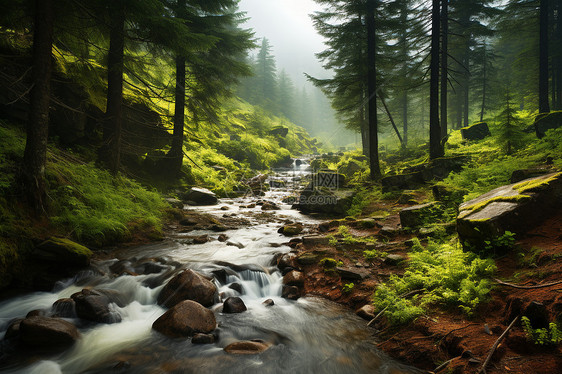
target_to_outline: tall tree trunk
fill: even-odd
[[[381,93],[378,95],[380,100],[383,105],[383,107],[385,110],[393,128],[398,138],[402,148],[403,146],[404,148],[403,140],[401,134],[400,134],[392,115],[387,105],[383,95]]]
[[[360,110],[359,116],[360,122],[359,124],[361,133],[362,147],[363,155],[369,158],[369,141],[368,128],[368,124],[366,120],[366,112],[364,103],[365,101],[365,90],[366,89],[362,88],[361,92],[361,105],[359,106]]]
[[[480,122],[482,122],[483,121],[485,109],[486,100],[487,74],[487,55],[486,44],[484,43],[483,75],[482,97],[481,111],[480,114]]]
[[[403,135],[402,147],[407,147],[408,137],[408,92],[405,86],[403,88],[400,99],[400,103],[402,111],[401,115],[402,117],[403,131],[402,135]],[[409,58],[408,53],[408,37],[406,29],[402,29],[402,33],[400,39],[402,61],[402,79],[406,80],[408,73],[408,62]],[[404,1],[403,0],[400,12],[400,21],[402,25],[408,24],[408,2]]]
[[[552,104],[555,110],[562,110],[562,51],[560,48],[556,48],[554,52],[553,60],[555,73],[554,72],[553,81],[555,82],[555,86],[552,88],[555,93],[555,99]],[[560,46],[562,45],[562,0],[556,0],[557,12],[556,24],[555,39],[555,45]]]
[[[465,72],[465,78],[463,88],[463,126],[469,126],[469,109],[470,104],[469,100],[470,86],[470,77],[469,62],[470,64],[469,55],[469,48],[467,42],[467,47],[465,52],[464,61],[464,65],[466,69]]]
[[[403,129],[403,141],[402,143],[403,147],[407,147],[408,141],[408,94],[406,90],[405,89],[402,93],[401,98],[402,115]]]
[[[181,168],[183,161],[184,122],[185,116],[185,106],[186,100],[185,96],[186,60],[184,56],[178,55],[176,58],[176,75],[175,98],[174,124],[173,131],[173,136],[171,148],[168,154],[170,158],[170,167],[171,165],[170,176],[179,177],[181,173]]]
[[[548,11],[548,0],[540,0],[540,24],[539,47],[539,113],[545,113],[550,112],[549,99],[549,81],[549,70],[548,35],[548,20],[549,16]]]
[[[369,126],[369,140],[370,176],[373,181],[381,177],[378,150],[378,130],[377,111],[376,88],[376,53],[375,16],[376,0],[368,0],[367,7],[367,33],[368,77],[368,97],[369,103],[368,108]]]
[[[108,79],[106,116],[104,126],[104,143],[107,148],[107,155],[106,162],[110,170],[114,175],[118,172],[120,164],[122,125],[123,98],[124,44],[125,6],[123,0],[117,0],[109,6],[110,14],[110,41],[108,57]]]
[[[50,82],[52,67],[53,10],[53,0],[35,0],[35,11],[33,41],[33,87],[31,91],[29,115],[27,126],[27,136],[22,170],[24,185],[29,204],[37,214],[45,213],[46,205],[45,196],[46,196],[44,175],[45,175],[46,158],[48,134],[50,94]]]
[[[441,134],[442,139],[446,138],[448,131],[448,94],[447,96],[448,79],[448,4],[449,0],[442,0],[441,19],[442,40],[441,51],[441,105],[440,110],[441,114],[440,118]]]
[[[439,119],[439,54],[440,14],[440,0],[432,0],[432,21],[430,63],[430,149],[430,160],[444,156],[444,150],[441,141],[441,131]]]

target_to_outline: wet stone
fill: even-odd
[[[270,307],[274,305],[275,304],[273,300],[272,299],[269,299],[265,300],[262,304],[266,306],[266,307]]]
[[[196,333],[192,338],[192,343],[202,345],[207,344],[211,344],[215,343],[215,336],[211,334]]]
[[[223,308],[223,313],[227,313],[229,314],[236,313],[240,313],[246,311],[247,309],[246,305],[244,303],[241,298],[237,297],[229,297],[224,301]]]

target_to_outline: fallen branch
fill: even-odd
[[[482,373],[486,373],[486,367],[491,359],[497,348],[501,342],[505,337],[509,331],[515,324],[518,320],[520,316],[518,316],[514,318],[514,319],[506,329],[500,336],[496,341],[492,347],[486,359],[481,367],[478,371],[478,374]]]
[[[498,284],[514,288],[521,289],[531,289],[544,288],[549,287],[555,285],[562,284],[562,280],[545,284],[536,285],[532,286],[523,286],[504,282],[498,279],[494,279]]]
[[[442,370],[447,367],[450,363],[458,357],[456,357],[451,359],[447,361],[446,361],[434,369],[433,372],[436,373]]]
[[[398,297],[401,298],[406,298],[414,295],[418,293],[423,291],[423,289],[419,289],[411,291],[402,294]],[[388,306],[387,306],[381,310],[367,325],[368,326],[370,326],[388,309]]]

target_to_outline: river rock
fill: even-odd
[[[267,307],[270,307],[275,305],[274,301],[272,299],[269,299],[265,300],[262,304]]]
[[[242,285],[239,283],[233,282],[235,283],[231,283],[228,287],[233,290],[236,291],[241,294],[242,292]]]
[[[158,274],[168,269],[169,269],[169,267],[165,265],[155,262],[153,262],[149,261],[142,264],[141,264],[140,268],[135,270],[141,270],[137,272],[144,274],[145,275],[154,274]]]
[[[165,306],[170,308],[184,300],[193,300],[207,307],[213,305],[217,290],[215,285],[201,275],[189,269],[187,269],[177,275],[169,281],[159,294],[158,299],[158,304]]]
[[[166,336],[174,338],[191,336],[197,333],[211,333],[216,327],[216,320],[213,312],[195,301],[189,300],[184,300],[174,306],[160,317],[153,323],[152,328]]]
[[[207,235],[199,235],[201,236],[197,236],[193,237],[193,243],[196,244],[204,244],[208,242],[209,240],[209,236]]]
[[[247,355],[258,354],[263,352],[270,348],[272,344],[259,339],[253,339],[255,340],[244,341],[240,341],[232,343],[225,347],[224,351],[230,354],[240,354]]]
[[[292,300],[296,300],[300,297],[300,293],[298,287],[296,286],[283,285],[282,290],[282,297],[288,299]]]
[[[181,200],[175,198],[171,198],[169,197],[164,200],[173,208],[179,209],[183,209],[184,204],[183,203]]]
[[[62,263],[77,266],[88,266],[92,255],[92,251],[86,247],[65,238],[53,237],[41,243],[36,249],[33,255],[35,260]]]
[[[204,205],[202,206],[210,205],[214,205],[218,204],[218,199],[214,193],[207,189],[203,188],[192,187],[189,191],[182,196],[182,200],[189,203],[193,205]]]
[[[356,315],[366,320],[372,320],[375,316],[375,307],[371,304],[367,304],[356,310]]]
[[[304,285],[304,281],[305,279],[303,273],[295,270],[293,270],[289,272],[283,277],[283,284],[291,286],[302,286]]]
[[[385,264],[393,266],[399,265],[402,261],[406,260],[407,259],[403,256],[398,254],[390,254],[385,257],[384,262]]]
[[[430,217],[431,213],[435,205],[434,201],[429,203],[423,204],[405,208],[400,211],[400,222],[402,227],[416,227],[421,226],[425,223],[424,220]]]
[[[464,140],[480,140],[486,137],[491,135],[488,125],[484,122],[479,122],[481,123],[476,123],[472,125],[461,129],[461,135]]]
[[[244,303],[241,298],[237,297],[229,297],[224,301],[223,308],[223,313],[233,314],[234,313],[240,313],[246,311],[247,309],[246,305]]]
[[[52,307],[52,311],[54,315],[60,318],[73,318],[77,316],[75,308],[76,304],[72,298],[64,298],[58,300],[53,303]]]
[[[109,307],[110,299],[109,297],[95,290],[84,289],[80,292],[76,293],[71,296],[75,303],[75,308],[77,316],[82,319],[100,323],[116,323],[121,321],[121,317],[117,312],[111,311]]]
[[[24,319],[22,318],[18,318],[13,320],[9,323],[4,336],[4,339],[10,339],[15,338],[19,336],[21,323]]]
[[[538,138],[543,138],[548,130],[553,129],[559,128],[562,124],[562,111],[556,111],[546,114],[540,114],[535,121],[534,125],[536,134]]]
[[[301,265],[309,265],[314,264],[318,262],[319,255],[315,254],[311,252],[304,252],[306,253],[301,253],[297,258],[297,263]]]
[[[500,187],[460,205],[457,220],[457,231],[462,243],[482,248],[484,241],[491,241],[501,236],[507,231],[517,234],[521,234],[538,225],[562,207],[562,173],[555,173],[535,178],[531,178],[518,183]]]
[[[277,265],[280,270],[282,270],[289,267],[292,268],[297,268],[297,255],[294,253],[287,253],[282,255],[281,255],[278,260]]]
[[[245,248],[245,245],[237,241],[231,240],[227,240],[226,243],[227,246],[233,246],[238,248],[241,249]]]
[[[56,349],[65,349],[77,341],[80,337],[78,330],[73,324],[62,319],[36,316],[22,320],[19,329],[21,341],[30,346],[39,348]]]
[[[281,227],[278,231],[280,233],[286,236],[294,236],[299,234],[302,233],[303,229],[303,225],[300,223],[295,223],[291,224],[288,224]]]
[[[211,344],[215,343],[215,337],[213,334],[209,334],[197,333],[192,337],[192,344],[197,344],[202,345],[207,344]]]
[[[128,274],[132,275],[136,275],[136,272],[134,267],[131,261],[129,260],[120,260],[109,266],[109,270],[113,273],[117,275]]]
[[[281,208],[276,204],[272,202],[264,202],[264,203],[261,208],[261,210],[265,211],[272,210],[280,210]]]

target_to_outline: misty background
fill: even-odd
[[[247,19],[243,26],[254,30],[259,46],[263,38],[267,39],[271,47],[271,53],[275,59],[277,75],[284,71],[290,79],[294,87],[292,100],[296,106],[305,106],[294,110],[301,113],[292,118],[297,124],[307,129],[311,135],[317,137],[328,146],[338,147],[357,147],[360,140],[358,134],[345,128],[343,124],[337,120],[328,100],[321,91],[306,79],[305,73],[317,78],[330,78],[333,74],[322,67],[315,54],[326,49],[323,39],[316,31],[309,15],[317,11],[321,11],[322,7],[311,0],[241,0],[239,4],[240,11],[245,13]],[[255,59],[260,48],[250,53],[250,58]]]

